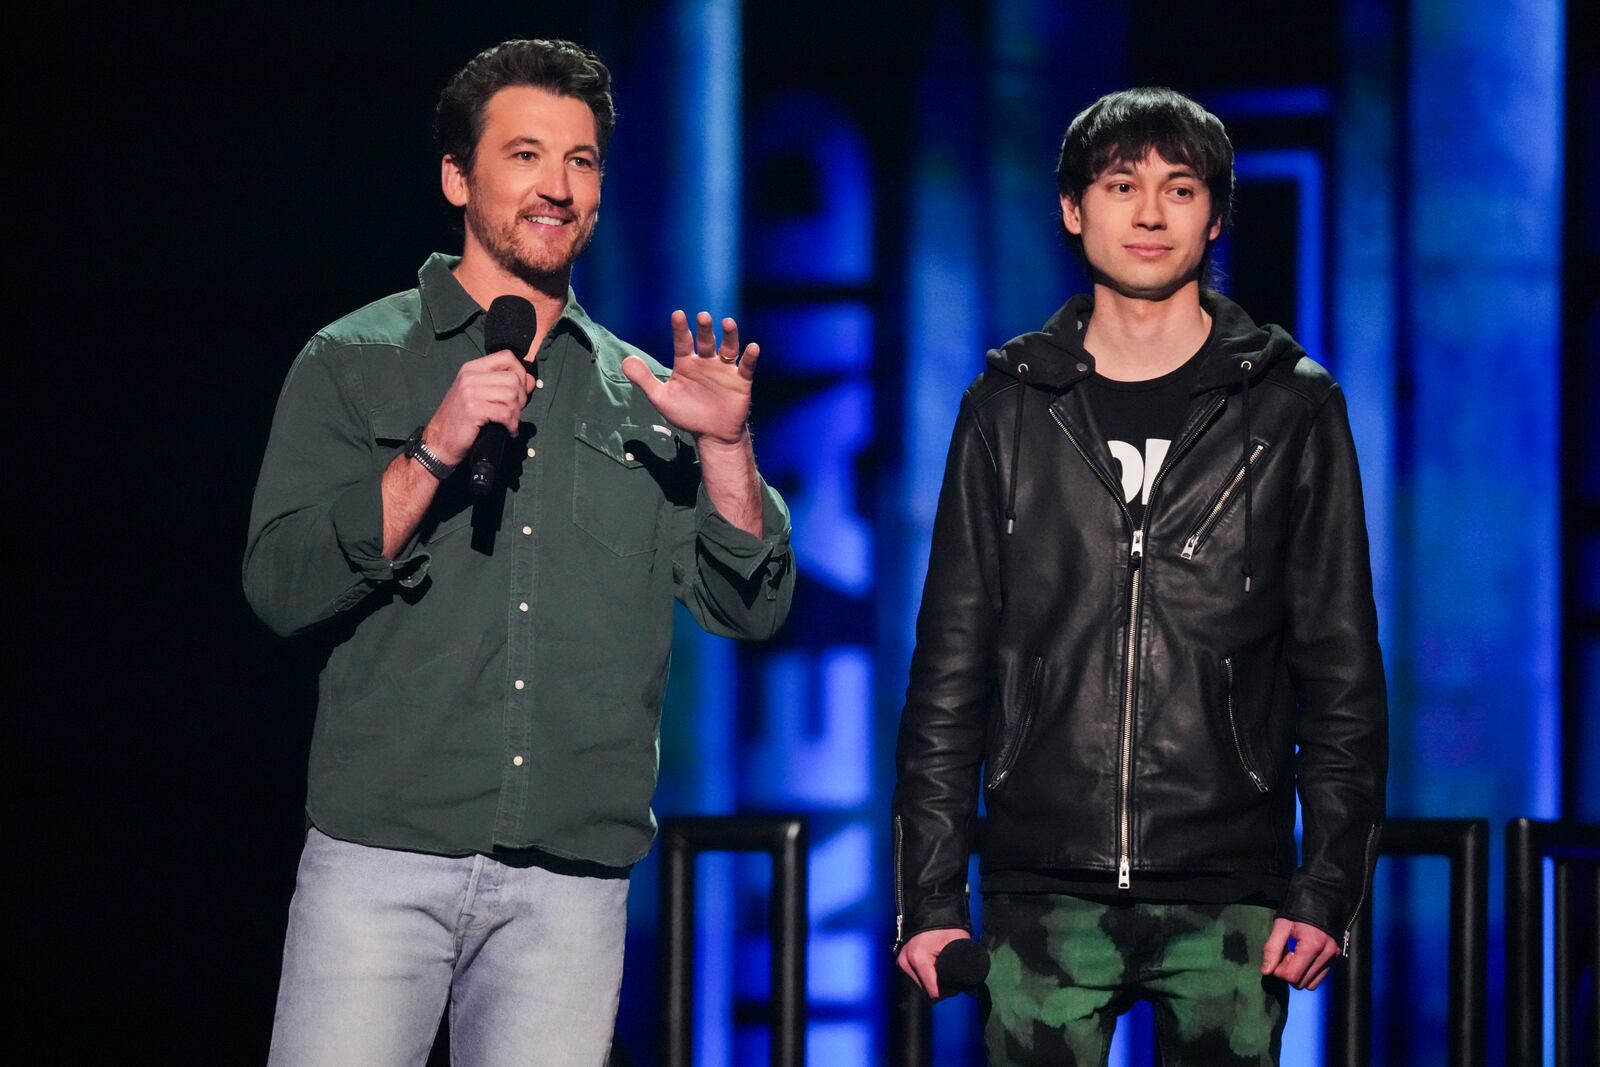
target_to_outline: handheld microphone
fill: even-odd
[[[970,938],[961,938],[950,942],[941,950],[934,962],[940,992],[945,995],[953,995],[961,993],[973,993],[984,985],[990,969],[990,958],[982,945]]]
[[[513,295],[501,295],[491,303],[485,318],[485,352],[491,354],[508,348],[520,361],[526,359],[537,329],[535,309],[528,299]],[[474,496],[484,496],[497,484],[497,467],[503,457],[509,435],[507,429],[499,423],[488,423],[481,427],[469,456],[469,489]]]

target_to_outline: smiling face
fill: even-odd
[[[598,216],[601,181],[599,147],[594,114],[583,101],[530,86],[512,86],[497,91],[484,108],[484,124],[470,172],[463,170],[453,155],[443,158],[442,183],[447,200],[465,210],[465,261],[486,258],[502,271],[534,286],[562,283],[573,262],[590,241]]]
[[[1061,200],[1064,227],[1082,240],[1083,252],[1096,282],[1132,299],[1165,300],[1188,284],[1198,285],[1199,272],[1209,243],[1220,235],[1223,222],[1213,219],[1210,190],[1191,167],[1169,162],[1153,150],[1137,163],[1113,163],[1088,186],[1078,202],[1064,195]]]

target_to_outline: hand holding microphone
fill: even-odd
[[[532,303],[518,296],[501,296],[492,303],[485,319],[485,348],[490,354],[463,364],[423,433],[423,441],[441,461],[453,467],[471,459],[470,479],[474,493],[484,493],[496,483],[496,465],[502,459],[506,442],[519,425],[522,411],[536,381],[523,362],[536,332],[536,318]]]
[[[938,999],[964,992],[973,993],[985,984],[991,962],[986,950],[963,929],[942,928],[923,931],[909,938],[899,953],[897,964],[931,999]]]
[[[519,296],[503,295],[492,301],[485,320],[485,350],[492,355],[506,349],[520,362],[526,360],[536,331],[536,312],[530,301]],[[469,460],[469,488],[474,495],[485,496],[497,483],[497,467],[503,456],[509,433],[516,429],[522,405],[526,403],[527,390],[524,386],[514,417],[509,422],[493,421],[485,424],[479,432]]]

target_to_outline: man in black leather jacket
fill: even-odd
[[[984,1001],[991,1063],[1104,1062],[1116,1016],[1141,997],[1153,1002],[1166,1064],[1276,1063],[1289,986],[1315,989],[1343,949],[1368,888],[1385,798],[1387,715],[1359,475],[1341,389],[1281,328],[1257,326],[1237,305],[1203,287],[1212,245],[1230,221],[1234,153],[1220,122],[1183,95],[1144,88],[1105,97],[1074,119],[1063,142],[1057,178],[1067,239],[1088,263],[1095,290],[1069,300],[1043,327],[994,351],[961,402],[940,499],[897,755],[894,832],[898,963],[931,997],[940,995],[934,959],[952,940],[970,936],[966,876],[981,791],[987,811],[980,848],[986,945],[994,961]],[[1303,837],[1295,843],[1295,792],[1303,809]]]

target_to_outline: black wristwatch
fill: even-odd
[[[416,461],[426,470],[441,482],[449,478],[455,469],[438,458],[422,441],[424,426],[418,426],[404,444],[403,455]]]

